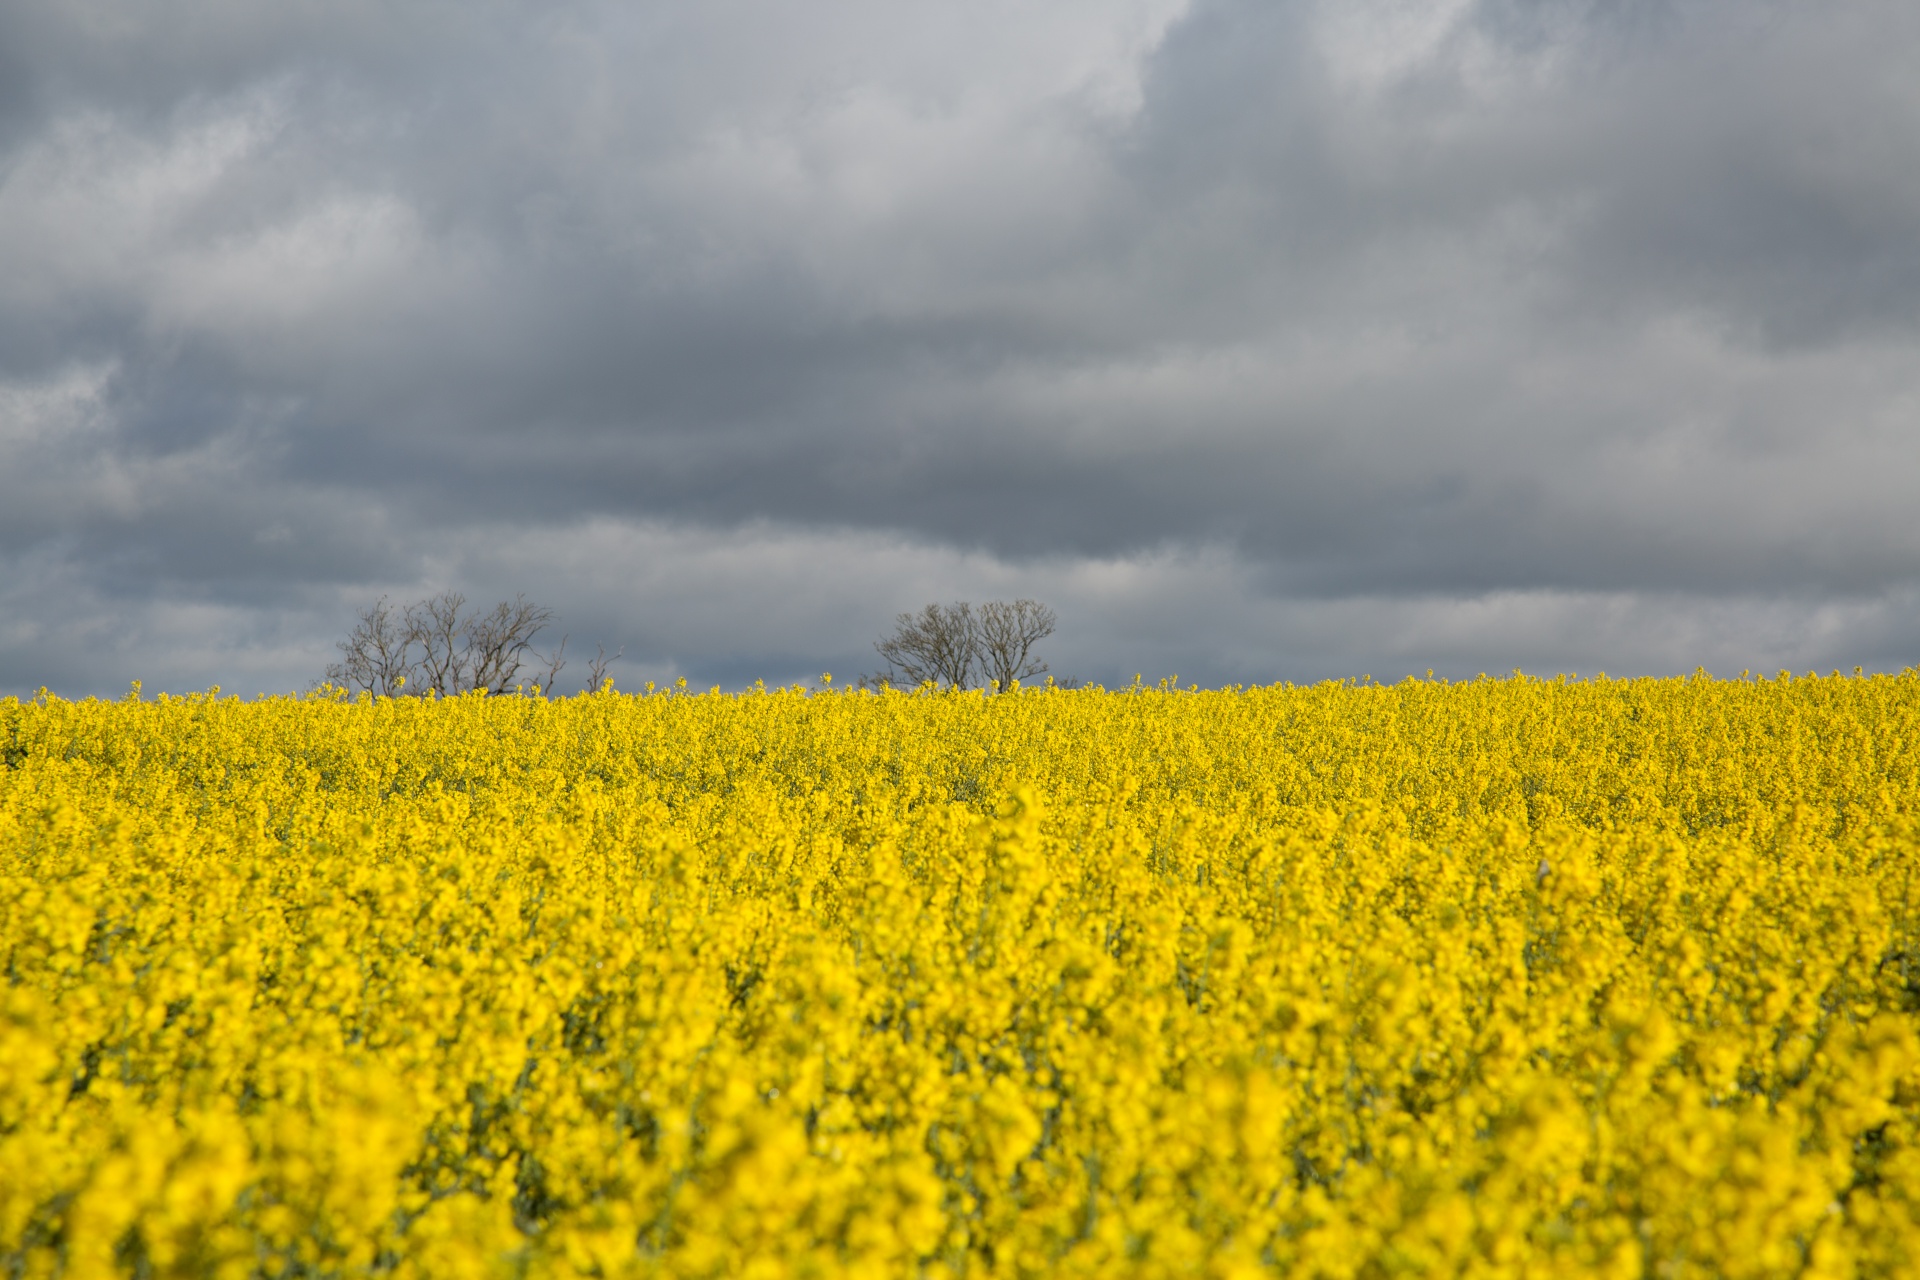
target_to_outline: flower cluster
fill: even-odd
[[[626,696],[0,702],[0,1265],[8,1276],[980,1276],[1097,1275],[1840,1276],[1906,1274],[1920,1253],[1920,676],[1757,680],[1491,680],[1191,691],[1026,689],[996,696],[787,690]]]

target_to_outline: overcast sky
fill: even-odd
[[[1218,683],[1413,673],[1899,669],[1920,660],[1920,15],[1913,1],[1049,0],[712,0],[698,5],[489,0],[8,0],[0,6],[0,692],[116,695],[128,687],[283,692],[312,682],[363,604],[454,588],[485,602],[521,592],[558,610],[573,647],[623,649],[621,685],[684,675],[697,686],[863,672],[894,613],[932,600],[1040,597],[1061,619],[1043,654],[1060,676]]]

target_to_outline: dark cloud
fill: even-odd
[[[1062,610],[1056,665],[1104,679],[1149,663],[1213,682],[1368,670],[1904,664],[1920,646],[1920,466],[1920,98],[1911,89],[1920,13],[1898,3],[1179,3],[996,5],[227,4],[23,1],[0,12],[0,523],[0,688],[107,692],[142,672],[184,685],[244,675],[275,688],[309,679],[359,604],[382,592],[532,593],[628,653],[623,671],[733,680],[856,664],[894,611],[937,596],[1043,593]]]

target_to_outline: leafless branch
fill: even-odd
[[[1032,646],[1055,631],[1056,617],[1051,609],[1033,600],[1024,598],[1013,602],[989,601],[979,607],[977,625],[977,651],[983,682],[994,682],[1000,690],[1010,690],[1015,682],[1048,671],[1047,664],[1032,656]]]
[[[449,590],[407,608],[405,618],[409,636],[421,649],[414,692],[423,696],[430,692],[446,696],[455,695],[475,686],[469,679],[471,664],[469,623],[462,615],[466,597],[455,591]]]
[[[490,612],[469,619],[462,628],[468,687],[498,694],[512,688],[529,655],[534,636],[554,618],[551,611],[517,596],[513,602],[501,602]]]
[[[538,683],[539,690],[547,696],[552,696],[559,674],[566,666],[565,651],[570,636],[564,635],[558,645],[552,653],[543,657],[535,655],[546,667],[545,677]]]
[[[604,653],[604,646],[597,646],[596,657],[589,662],[588,677],[585,688],[587,693],[595,693],[612,686],[607,672],[611,664],[620,660],[624,653],[623,648],[610,658]]]
[[[395,610],[383,595],[376,603],[360,613],[355,626],[347,639],[338,644],[343,659],[328,666],[325,675],[327,680],[337,685],[371,692],[383,696],[394,696],[404,691],[412,667],[412,633],[405,615]]]

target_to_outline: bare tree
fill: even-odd
[[[977,655],[983,682],[994,682],[1000,690],[1010,689],[1015,681],[1047,672],[1048,665],[1031,655],[1034,644],[1053,633],[1057,618],[1051,609],[1033,600],[1024,598],[1013,602],[990,601],[980,606],[977,618]]]
[[[875,649],[887,661],[889,669],[878,678],[890,683],[917,686],[928,681],[961,689],[971,688],[976,661],[977,627],[971,606],[964,601],[944,606],[930,602],[919,614],[903,613],[897,616],[894,633],[875,643]]]
[[[947,605],[929,604],[917,614],[899,614],[894,632],[874,645],[889,666],[885,673],[861,678],[863,687],[882,684],[917,685],[929,681],[961,689],[996,680],[1000,689],[1010,689],[1015,681],[1048,671],[1047,665],[1033,654],[1033,646],[1054,632],[1056,618],[1052,610],[1031,599],[1012,602],[990,601],[976,608],[965,601]]]
[[[531,647],[538,633],[554,619],[552,611],[517,597],[481,614],[467,614],[465,596],[450,590],[395,611],[384,598],[362,613],[348,639],[339,645],[343,660],[327,667],[326,680],[383,695],[453,695],[478,689],[497,694],[513,689],[524,670],[545,668],[545,682],[537,686],[548,693],[565,663],[565,637],[551,655],[542,655]]]

